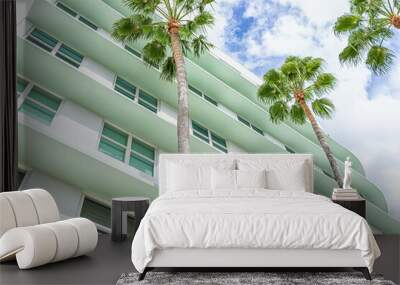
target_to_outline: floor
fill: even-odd
[[[103,234],[99,236],[99,241],[97,249],[89,255],[48,265],[34,269],[28,270],[18,270],[16,263],[12,262],[5,263],[0,265],[0,285],[19,284],[115,284],[121,274],[125,272],[130,272],[135,271],[130,260],[130,241],[119,243],[112,242],[109,235]],[[382,251],[382,257],[377,260],[375,264],[375,272],[382,274],[388,279],[393,281],[398,284],[400,283],[400,236],[388,236],[376,235],[376,239]]]
[[[100,234],[96,250],[87,256],[83,256],[71,259],[28,270],[19,270],[15,262],[9,262],[0,265],[0,285],[21,284],[87,284],[115,284],[122,273],[135,271],[130,259],[130,250],[131,242],[129,241],[118,243],[111,241],[110,235],[106,234]]]

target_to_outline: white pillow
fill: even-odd
[[[236,170],[237,187],[238,189],[243,188],[267,188],[268,184],[267,183],[267,170],[263,169],[265,170],[258,170],[260,171],[254,170]]]
[[[207,190],[211,190],[211,167],[200,166],[190,165],[181,165],[170,163],[169,165],[167,182],[168,186],[168,191],[177,191],[200,190],[200,189]]]
[[[293,164],[290,168],[286,168],[283,172],[276,169],[269,170],[267,173],[268,187],[270,189],[278,190],[299,191],[305,192],[307,183],[306,179],[305,170],[305,163]]]
[[[277,158],[274,162],[274,160],[265,161],[261,159],[240,159],[238,162],[238,169],[241,170],[253,171],[263,169],[267,169],[267,188],[273,190],[304,191],[309,188],[309,184],[314,182],[308,180],[306,173],[307,173],[307,165],[305,161],[285,160]]]
[[[222,189],[227,190],[235,190],[236,188],[236,170],[226,169],[220,169],[212,168],[212,188],[217,191]]]

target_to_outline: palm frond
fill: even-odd
[[[157,7],[160,4],[161,0],[123,0],[123,4],[130,9],[135,12],[149,15],[150,14],[154,14]]]
[[[285,101],[277,101],[270,106],[269,111],[270,117],[272,122],[276,124],[286,120],[288,118],[289,114],[289,108]]]
[[[281,97],[279,93],[273,86],[267,83],[263,83],[259,88],[257,92],[257,96],[259,100],[266,104],[271,104],[280,99],[281,99]]]
[[[367,55],[366,63],[369,68],[375,73],[379,75],[381,75],[387,72],[390,68],[393,62],[394,55],[391,50],[385,47],[381,46],[372,46],[369,51]]]
[[[153,40],[145,45],[143,49],[143,58],[145,62],[153,66],[159,66],[164,60],[166,56],[166,46],[164,45],[160,42],[156,40]]]
[[[307,60],[305,62],[305,78],[306,80],[310,80],[316,77],[320,72],[321,71],[324,60],[320,58],[307,58]]]
[[[346,33],[359,27],[360,23],[362,19],[359,15],[347,14],[338,18],[334,26],[334,30],[335,34],[339,35],[345,33]]]
[[[115,39],[123,42],[130,41],[135,41],[141,38],[147,38],[149,35],[149,31],[145,31],[143,27],[147,26],[151,28],[152,20],[151,18],[146,16],[140,15],[135,15],[130,17],[120,19],[113,24],[113,30],[112,35]]]
[[[348,46],[339,54],[339,58],[342,63],[346,62],[354,65],[358,64],[364,59],[367,66],[376,74],[380,75],[386,72],[393,63],[393,53],[389,50],[383,47],[385,42],[393,37],[395,28],[392,22],[393,16],[400,13],[399,0],[351,0],[351,15],[347,14],[338,18],[334,29],[337,34],[351,32],[348,41]]]
[[[213,47],[213,45],[209,42],[207,40],[205,36],[204,35],[200,35],[192,40],[192,45],[193,51],[196,56],[199,56],[206,51]]]
[[[313,101],[311,105],[312,105],[312,109],[314,113],[318,116],[322,118],[331,118],[332,115],[335,109],[334,105],[331,100],[330,100],[327,98],[318,98]]]
[[[321,95],[331,90],[335,87],[336,83],[336,79],[333,74],[327,73],[322,73],[318,75],[313,85],[312,84],[315,94],[320,95]]]
[[[306,121],[306,116],[304,111],[302,107],[297,103],[296,103],[292,105],[290,111],[290,120],[297,124],[304,124]]]
[[[161,67],[161,78],[168,81],[173,81],[176,75],[176,66],[174,60],[172,56],[170,56],[164,61]]]

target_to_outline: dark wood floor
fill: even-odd
[[[9,262],[0,265],[0,285],[30,284],[115,284],[121,274],[125,272],[130,272],[135,271],[130,259],[130,250],[131,242],[130,240],[120,243],[115,243],[111,241],[109,235],[100,235],[98,245],[96,250],[87,256],[84,256],[28,270],[19,270],[15,262]],[[382,257],[377,260],[375,264],[375,272],[384,274],[385,278],[394,281],[396,284],[400,282],[400,236],[387,236],[377,235],[376,239],[382,251]]]

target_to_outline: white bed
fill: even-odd
[[[159,177],[160,197],[153,202],[141,223],[132,243],[132,261],[137,270],[145,274],[148,269],[157,267],[347,267],[366,269],[362,272],[368,277],[375,259],[379,256],[380,252],[368,224],[362,217],[335,204],[325,197],[313,194],[313,164],[311,155],[262,155],[258,154],[210,155],[188,155],[164,154],[160,156]],[[266,186],[260,187],[260,176],[263,180],[265,170]],[[230,175],[235,175],[234,186],[228,182]],[[193,169],[197,169],[196,175],[192,175]],[[210,166],[212,174],[208,175]]]

